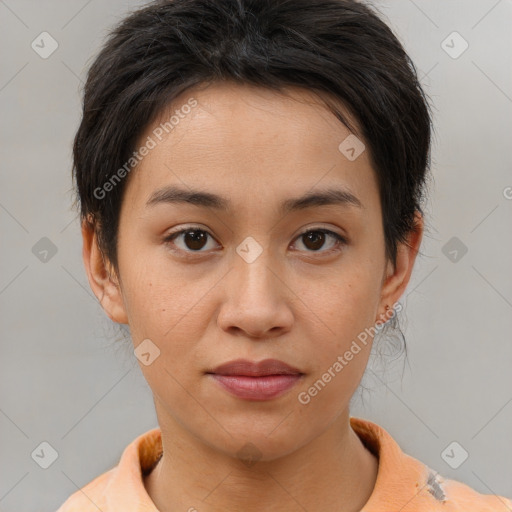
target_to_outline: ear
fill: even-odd
[[[388,320],[390,316],[388,310],[392,312],[392,308],[403,294],[409,282],[420,245],[423,237],[424,225],[423,216],[417,211],[415,215],[415,229],[409,233],[406,243],[399,243],[397,249],[396,265],[388,261],[386,273],[383,280],[377,320],[382,322]]]
[[[84,263],[90,286],[101,305],[110,319],[117,323],[127,324],[128,321],[120,287],[118,280],[110,264],[106,264],[98,244],[96,230],[88,221],[82,221],[82,233],[83,245],[82,254]]]

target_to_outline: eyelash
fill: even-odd
[[[296,236],[296,240],[311,232],[316,233],[321,233],[332,236],[336,241],[336,247],[325,251],[304,251],[313,254],[330,254],[337,251],[348,243],[346,238],[339,234],[331,230],[324,228],[310,228]],[[189,232],[201,232],[205,233],[214,239],[213,235],[206,230],[201,228],[188,227],[169,234],[164,240],[165,243],[169,244],[180,235]],[[208,252],[200,250],[198,251],[178,249],[179,252],[184,252],[188,254],[199,254]]]

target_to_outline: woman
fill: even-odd
[[[512,501],[500,496],[480,494],[463,483],[444,479],[437,471],[402,452],[389,433],[374,423],[350,416],[349,404],[365,370],[377,329],[396,316],[422,240],[424,221],[420,204],[428,171],[431,123],[429,108],[412,63],[389,28],[366,6],[353,0],[169,0],[151,4],[127,17],[116,27],[90,69],[85,89],[83,118],[74,143],[74,174],[81,211],[84,262],[91,287],[112,321],[129,326],[135,354],[154,397],[159,427],[138,437],[125,450],[118,465],[70,497],[58,511],[301,511],[504,511],[512,509]]]

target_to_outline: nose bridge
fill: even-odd
[[[281,280],[277,277],[276,263],[271,252],[254,240],[245,240],[236,248],[229,279],[226,285],[225,292],[218,319],[219,325],[224,330],[234,330],[243,332],[252,337],[262,337],[275,336],[290,329],[293,322],[293,315],[287,304],[282,288]]]
[[[236,249],[236,255],[234,258],[234,267],[233,271],[239,289],[246,292],[254,300],[265,297],[266,301],[272,301],[272,296],[275,291],[276,279],[275,273],[271,269],[276,264],[272,262],[272,256],[271,251],[260,243],[253,237],[247,237]]]

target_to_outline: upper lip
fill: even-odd
[[[286,375],[303,374],[299,370],[277,359],[266,359],[258,362],[242,359],[237,359],[217,366],[214,370],[207,373],[212,373],[222,375],[258,376],[279,375]]]

